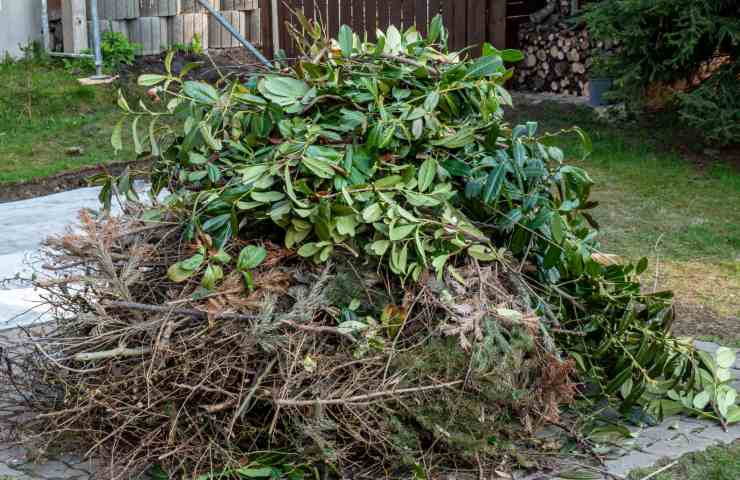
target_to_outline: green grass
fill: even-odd
[[[643,277],[644,287],[675,290],[680,308],[676,328],[677,333],[700,337],[722,338],[723,343],[740,343],[740,241],[740,169],[719,161],[700,167],[690,159],[697,154],[691,149],[701,148],[697,139],[659,118],[646,119],[639,123],[622,122],[610,125],[597,120],[588,108],[546,103],[521,107],[509,117],[511,122],[533,119],[539,121],[542,129],[551,131],[574,125],[583,127],[593,139],[594,151],[585,161],[580,159],[577,139],[569,140],[567,152],[572,161],[587,169],[596,183],[593,194],[599,205],[593,213],[601,225],[602,250],[633,260],[646,256],[651,260],[651,268]]]
[[[711,448],[704,452],[688,454],[679,459],[679,463],[654,476],[651,480],[735,480],[740,479],[740,441],[730,446]],[[663,467],[673,463],[664,461],[652,468],[634,471],[628,476],[629,480],[640,480]]]
[[[112,129],[120,115],[116,102],[116,85],[82,86],[77,81],[77,76],[68,71],[58,62],[28,59],[15,62],[0,63],[0,83],[3,87],[0,96],[0,184],[24,181],[90,165],[133,159],[133,153],[129,150],[115,156],[109,140]],[[68,155],[65,150],[73,147],[82,147],[83,153],[78,156]]]

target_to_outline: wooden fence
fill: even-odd
[[[262,46],[267,56],[273,56],[276,48],[284,49],[288,57],[295,57],[297,53],[285,24],[298,24],[290,11],[302,10],[308,18],[320,19],[335,39],[342,24],[349,25],[356,33],[366,33],[370,41],[375,41],[377,29],[385,30],[391,24],[405,29],[414,24],[418,30],[425,33],[429,23],[435,15],[441,14],[449,34],[449,47],[458,50],[472,45],[472,55],[480,54],[482,43],[489,42],[500,48],[507,48],[507,4],[520,5],[534,9],[540,0],[276,0],[260,0],[262,35]],[[272,31],[277,25],[277,32]]]

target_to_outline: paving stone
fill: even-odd
[[[615,460],[609,460],[605,462],[606,467],[609,472],[621,476],[625,476],[631,471],[636,469],[654,465],[662,458],[659,456],[644,452],[635,452]]]
[[[712,421],[686,417],[675,416],[668,418],[659,425],[643,429],[632,429],[637,435],[633,449],[622,457],[607,461],[606,466],[610,473],[623,476],[635,469],[651,467],[663,458],[676,459],[688,453],[703,451],[710,447],[720,444],[729,444],[740,438],[740,426],[733,426],[724,431],[720,425]]]

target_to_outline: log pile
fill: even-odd
[[[526,57],[518,68],[514,79],[516,88],[536,92],[552,92],[561,94],[582,96],[588,94],[588,78],[587,73],[592,62],[592,48],[605,49],[613,49],[614,45],[606,45],[602,42],[593,45],[584,24],[568,21],[572,3],[568,0],[549,0],[544,7],[531,15],[529,23],[522,25],[519,34],[520,47]]]

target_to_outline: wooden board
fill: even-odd
[[[488,18],[489,32],[488,37],[494,46],[499,49],[503,49],[507,48],[507,24],[506,20],[507,12],[507,0],[491,0],[491,4],[489,8],[489,20]]]
[[[157,16],[162,17],[173,16],[179,13],[180,8],[178,0],[139,0],[140,15],[144,17],[152,17]]]
[[[179,13],[202,13],[207,12],[207,9],[200,4],[197,0],[179,0]],[[221,9],[220,8],[220,4],[221,0],[208,0],[207,2],[217,10]]]
[[[240,47],[241,45],[237,39],[212,16],[209,16],[208,48],[231,48]],[[242,11],[222,11],[221,14],[239,33],[246,37],[248,36],[247,25],[247,13]]]
[[[220,10],[227,11],[247,11],[256,10],[258,7],[258,0],[221,0],[220,6]]]
[[[209,15],[202,13],[184,13],[168,18],[168,26],[169,44],[172,45],[178,44],[183,45],[191,45],[197,37],[204,48],[208,47],[209,43]]]
[[[162,17],[143,17],[129,21],[130,40],[143,46],[142,53],[145,55],[153,55],[160,54],[167,45],[169,40],[167,29],[167,19]]]
[[[62,9],[63,40],[65,52],[78,54],[83,52],[88,46],[86,3],[85,0],[63,0]]]
[[[102,19],[120,20],[131,19],[138,18],[141,14],[139,6],[140,2],[150,0],[98,0],[98,17]],[[91,9],[91,0],[86,0],[88,20],[92,18]]]

